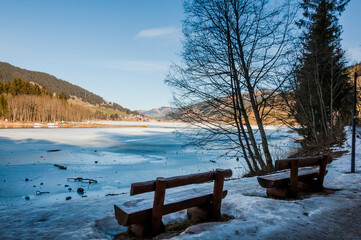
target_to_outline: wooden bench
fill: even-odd
[[[327,174],[326,165],[332,162],[332,157],[325,155],[320,156],[300,158],[293,158],[281,160],[277,160],[275,163],[275,171],[290,169],[290,170],[269,175],[257,177],[259,183],[262,187],[267,188],[267,196],[281,198],[297,196],[299,190],[306,191],[321,191],[323,187],[324,176]],[[310,166],[318,166],[319,167],[312,167]]]
[[[152,181],[134,183],[131,185],[130,196],[154,191],[154,198],[142,199],[138,199],[126,202],[118,205],[114,205],[116,219],[120,225],[128,226],[128,229],[140,237],[153,237],[164,231],[164,226],[162,222],[162,216],[171,213],[186,209],[188,217],[193,219],[200,218],[203,220],[219,220],[221,215],[221,201],[227,194],[227,190],[223,190],[224,179],[233,175],[230,169],[226,170],[218,169],[215,171],[197,174],[188,175],[166,178],[158,178]],[[208,188],[201,188],[198,186],[195,188],[169,194],[166,195],[166,189],[174,188],[191,184],[197,184],[214,181],[213,192]]]

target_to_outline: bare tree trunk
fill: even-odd
[[[228,149],[237,152],[242,152],[250,171],[262,172],[272,169],[273,164],[260,112],[264,113],[265,108],[274,91],[270,95],[256,99],[254,93],[266,85],[271,85],[278,89],[274,76],[283,77],[277,73],[284,70],[284,59],[291,51],[288,45],[291,38],[289,27],[293,20],[293,13],[288,0],[279,6],[274,5],[267,1],[254,1],[232,0],[214,1],[186,0],[184,3],[186,15],[184,23],[184,65],[174,65],[171,73],[167,76],[166,83],[173,88],[175,103],[181,109],[178,114],[181,119],[201,128],[202,132],[192,141],[202,146],[209,143],[220,148],[224,147],[225,140],[235,144]],[[262,149],[258,144],[250,122],[251,116],[255,117],[261,137]],[[233,130],[228,129],[217,123],[226,119],[232,120],[224,123],[234,126]],[[250,97],[250,107],[243,96],[247,91]],[[199,107],[198,111],[194,110]]]

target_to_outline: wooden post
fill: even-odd
[[[164,203],[166,188],[167,182],[165,178],[157,178],[156,181],[155,191],[154,196],[152,212],[151,234],[154,237],[163,231],[164,226],[162,222],[162,217],[163,213],[162,210]]]
[[[226,170],[220,169],[216,169],[215,176],[214,186],[213,193],[212,212],[213,221],[214,220],[219,220],[221,216],[221,205],[223,189],[224,181],[224,171]]]
[[[355,173],[355,143],[356,127],[356,123],[357,111],[356,107],[357,101],[357,78],[358,76],[357,72],[355,72],[354,77],[354,86],[353,105],[353,110],[352,129],[352,140],[351,159],[351,173]]]
[[[292,162],[291,160],[291,164],[290,181],[290,188],[292,196],[296,196],[298,191],[298,160],[293,160]]]
[[[326,166],[328,161],[328,157],[327,155],[323,155],[321,161],[320,159],[319,168],[319,173],[317,179],[317,186],[318,190],[322,190],[323,189],[323,185],[324,177],[326,173]]]

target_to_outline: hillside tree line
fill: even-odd
[[[67,121],[80,121],[92,119],[105,119],[107,118],[106,114],[96,111],[91,110],[79,105],[72,105],[67,103],[67,98],[64,92],[58,95],[49,92],[46,88],[33,83],[30,83],[19,78],[17,78],[12,81],[5,83],[0,82],[0,117],[12,121],[23,121],[44,122]]]
[[[4,83],[13,81],[14,78],[20,78],[28,82],[32,82],[36,83],[41,86],[47,88],[49,92],[55,93],[58,95],[65,93],[68,99],[71,96],[75,96],[82,100],[82,101],[87,102],[93,105],[102,106],[107,106],[110,104],[101,97],[85,89],[73,84],[46,73],[26,70],[16,67],[4,62],[0,62],[0,82]],[[118,104],[114,103],[113,108],[120,111],[125,112],[128,114],[137,114],[134,112],[129,109],[123,107]]]

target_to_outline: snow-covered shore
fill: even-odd
[[[350,174],[350,152],[335,160],[328,166],[328,173],[325,179],[324,186],[329,189],[328,194],[320,193],[311,195],[310,197],[303,199],[290,201],[265,198],[265,190],[260,187],[255,177],[226,182],[229,193],[223,203],[223,213],[229,214],[235,216],[235,219],[225,223],[205,223],[190,227],[180,235],[172,239],[322,239],[330,236],[329,232],[332,232],[337,223],[337,216],[329,216],[333,213],[342,214],[343,210],[350,211],[355,211],[361,214],[361,154],[360,150],[361,144],[361,140],[358,136],[356,146],[356,174]],[[337,150],[350,150],[351,142],[351,133],[350,128],[346,128],[347,140],[342,148]],[[357,239],[357,236],[351,236],[352,239]],[[300,233],[300,229],[307,230]],[[352,221],[352,219],[347,219],[344,221]],[[358,133],[360,137],[360,129],[359,128]]]
[[[200,152],[192,148],[184,149],[180,140],[171,134],[173,128],[155,126],[151,128],[62,129],[0,129],[0,228],[0,239],[111,239],[112,235],[127,229],[118,225],[114,217],[113,204],[130,199],[128,186],[133,182],[153,179],[159,176],[172,176],[207,171],[216,168],[232,168],[236,174],[241,165],[235,160],[220,160],[215,163],[208,162],[217,153],[211,152]],[[229,191],[228,196],[223,200],[222,212],[236,217],[232,220],[224,223],[206,223],[192,226],[175,239],[262,239],[276,236],[285,232],[293,232],[299,225],[306,226],[314,219],[329,211],[359,204],[361,200],[361,174],[348,174],[351,157],[347,154],[332,163],[328,168],[329,172],[325,180],[325,187],[339,190],[329,195],[317,194],[302,200],[284,201],[265,198],[265,190],[259,186],[256,178],[245,178],[226,182],[226,187]],[[292,139],[284,139],[292,134],[283,130],[273,132],[273,143],[279,147],[292,147]],[[97,184],[67,182],[68,177],[87,177],[97,179]],[[179,213],[171,214],[164,217],[165,222],[177,221],[185,218],[185,211]],[[84,187],[86,198],[75,192],[77,187]],[[61,170],[53,166],[53,163],[66,165],[69,169]],[[35,195],[36,190],[49,191],[49,194]],[[358,160],[356,169],[359,173],[361,163]],[[360,159],[360,154],[357,149],[355,158]],[[357,147],[361,146],[360,138],[357,138]],[[343,149],[349,149],[349,139]],[[62,149],[57,152],[46,152],[54,149]],[[27,195],[31,198],[28,202],[23,198]],[[109,193],[122,195],[104,196]],[[68,201],[64,200],[68,196],[73,198]],[[70,186],[73,191],[67,191]]]

